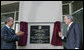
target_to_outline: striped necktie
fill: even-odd
[[[12,33],[14,31],[10,28],[9,28]]]
[[[69,29],[69,27],[67,27],[67,32]]]

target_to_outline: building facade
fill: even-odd
[[[55,21],[59,21],[65,25],[61,26],[63,27],[62,29],[65,36],[66,36],[65,31],[66,33],[66,25],[64,23],[63,19],[63,15],[65,15],[70,14],[74,16],[74,22],[77,22],[81,24],[82,28],[83,31],[83,1],[54,1],[56,2],[52,1],[45,1],[47,2],[43,1],[24,1],[26,2],[22,1],[1,1],[1,27],[5,26],[4,25],[4,20],[6,16],[12,16],[14,19],[14,24],[13,29],[17,30],[15,31],[17,32],[19,28],[19,22],[22,21],[26,21],[28,24],[28,36],[27,45],[25,46],[18,46],[18,43],[17,45],[17,49],[63,49],[63,46],[65,45],[59,46],[55,46],[51,45],[51,41],[53,32],[54,24]],[[30,41],[32,36],[31,37],[30,32],[32,35],[31,30],[36,26],[40,29],[44,26],[49,27],[44,29],[50,29],[48,30],[49,32],[48,31],[49,36],[48,34],[49,38],[48,43],[40,43],[42,42],[38,43],[40,42],[36,43],[33,43]],[[40,32],[41,34],[41,31]]]

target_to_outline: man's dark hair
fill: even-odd
[[[10,17],[6,17],[5,20],[5,24],[8,24],[6,23],[10,21]]]

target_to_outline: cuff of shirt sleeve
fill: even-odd
[[[64,39],[64,36],[62,36],[61,39]]]
[[[80,48],[76,48],[74,49],[78,49]]]

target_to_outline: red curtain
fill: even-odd
[[[24,35],[20,37],[20,40],[18,42],[18,46],[24,46],[28,43],[27,42],[28,30],[28,23],[22,21],[21,23],[20,21],[20,30],[24,32]]]
[[[58,32],[61,31],[61,25],[59,21],[58,21],[54,23],[54,28],[52,37],[51,44],[57,46],[62,46],[62,39],[59,37]]]

